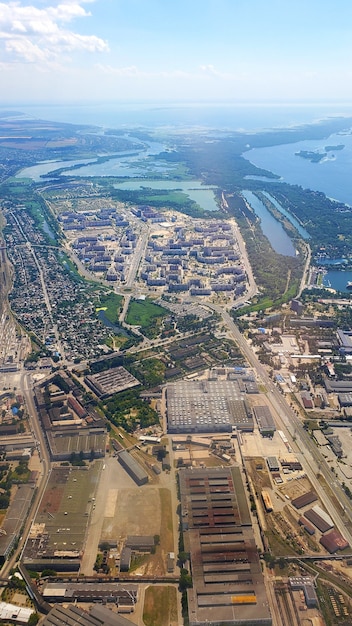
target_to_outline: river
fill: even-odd
[[[62,176],[81,176],[85,177],[102,176],[135,177],[141,177],[146,176],[150,173],[155,174],[155,172],[159,173],[172,172],[175,167],[173,164],[167,165],[163,161],[159,161],[155,158],[149,159],[149,157],[154,157],[164,151],[166,147],[164,143],[148,141],[142,144],[140,141],[132,136],[128,136],[132,142],[140,144],[140,148],[135,148],[129,151],[124,151],[116,155],[113,155],[107,160],[98,164],[96,158],[70,160],[64,161],[45,161],[24,169],[19,172],[16,176],[18,178],[30,178],[36,182],[40,182],[46,180],[40,177],[62,168],[69,168],[61,173]],[[80,165],[82,163],[82,168],[78,167],[70,171],[71,167]]]
[[[260,218],[262,232],[268,239],[273,249],[278,253],[287,256],[296,256],[296,250],[290,238],[287,234],[283,227],[273,216],[259,199],[249,190],[244,190],[242,194],[254,211],[256,215]]]
[[[283,208],[277,201],[276,199],[272,197],[268,192],[262,191],[263,195],[270,201],[281,214],[285,216],[288,221],[293,225],[304,240],[308,241],[311,237],[307,231],[305,230],[294,216]]]

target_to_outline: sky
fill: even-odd
[[[352,102],[352,0],[264,0],[0,0],[0,105],[19,103],[66,103],[116,101],[132,101],[307,102]]]

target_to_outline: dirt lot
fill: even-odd
[[[289,496],[290,500],[294,499],[308,492],[313,490],[310,482],[308,478],[304,478],[300,479],[296,479],[285,483],[285,485],[279,488],[279,491],[284,494]]]
[[[263,489],[271,488],[271,481],[267,467],[265,459],[261,457],[254,457],[245,461],[247,470],[252,480],[252,483],[256,491],[259,495]]]
[[[160,541],[155,553],[151,555],[145,555],[136,561],[132,571],[133,575],[144,574],[163,575],[167,574],[166,565],[167,554],[174,550],[171,496],[169,489],[145,486],[141,488],[138,487],[113,491],[109,492],[105,510],[101,541],[114,540],[121,546],[128,535],[159,535]]]
[[[102,536],[102,540],[119,539],[123,540],[129,535],[152,535],[160,533],[161,517],[161,512],[159,490],[153,487],[146,487],[142,488],[136,487],[131,489],[122,489],[117,491],[113,515],[105,516],[103,527]],[[110,513],[110,504],[108,501],[107,505],[109,510],[105,512]]]

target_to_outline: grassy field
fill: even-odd
[[[183,192],[174,190],[169,192],[165,191],[165,193],[158,194],[154,196],[149,193],[147,196],[146,201],[152,204],[154,202],[164,203],[165,205],[172,204],[173,206],[178,205],[182,207],[186,204],[190,202],[189,196]],[[201,207],[195,203],[194,203],[197,208],[201,211]],[[175,182],[175,186],[177,186],[177,182]]]
[[[126,318],[127,324],[140,326],[144,334],[151,338],[157,335],[162,318],[170,313],[166,309],[154,303],[151,300],[147,299],[145,300],[132,300],[129,306]]]
[[[167,315],[169,312],[164,308],[160,306],[155,304],[151,300],[148,299],[144,300],[134,300],[130,303],[127,315],[126,323],[134,325],[148,326],[153,320],[156,317]]]
[[[113,324],[117,322],[121,308],[123,297],[112,292],[111,293],[105,294],[100,296],[100,305],[96,308],[104,310],[105,315],[108,320]]]
[[[173,624],[177,624],[177,595],[176,588],[168,586],[151,586],[146,589],[144,604],[143,619],[145,626],[169,626]]]
[[[76,280],[82,280],[82,278],[78,271],[77,267],[66,253],[60,253],[60,258],[63,264],[70,273],[72,278]]]

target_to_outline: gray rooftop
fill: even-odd
[[[169,432],[212,432],[221,431],[230,432],[235,428],[243,430],[253,430],[253,419],[244,401],[244,396],[241,392],[237,382],[230,380],[178,381],[167,385],[167,415]]]
[[[131,626],[132,622],[124,617],[99,604],[95,604],[88,612],[74,605],[69,605],[65,608],[59,605],[55,605],[48,615],[39,622],[40,626],[77,626],[78,624],[81,626]]]

